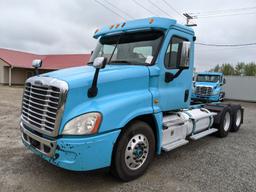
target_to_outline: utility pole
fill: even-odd
[[[191,20],[198,18],[196,16],[192,16],[188,13],[183,13],[183,14],[186,18],[186,26],[191,26],[189,27],[197,26],[197,24],[195,23],[191,23]]]

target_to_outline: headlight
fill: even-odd
[[[90,113],[84,114],[73,119],[66,124],[62,133],[64,135],[82,135],[93,134],[97,132],[102,118],[100,113],[94,112],[95,113]]]

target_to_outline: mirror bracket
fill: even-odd
[[[35,74],[38,75],[39,75],[39,70],[38,70],[42,65],[42,60],[40,59],[36,59],[32,61],[32,67],[36,68],[35,69]]]
[[[92,84],[90,88],[88,90],[87,94],[88,98],[91,98],[97,96],[98,92],[97,84],[98,80],[99,73],[100,69],[105,67],[107,63],[107,58],[105,57],[98,57],[94,60],[93,65],[95,67],[95,71]]]

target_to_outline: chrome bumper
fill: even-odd
[[[49,157],[53,157],[54,156],[57,144],[57,142],[55,141],[44,138],[41,137],[33,133],[24,127],[23,123],[21,121],[20,126],[22,134],[22,138],[23,142],[37,151]]]

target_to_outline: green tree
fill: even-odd
[[[213,70],[215,72],[220,72],[221,68],[219,65],[216,65]]]
[[[235,70],[233,66],[231,64],[225,63],[227,64],[222,64],[221,67],[220,73],[221,72],[225,75],[234,75],[235,74]]]
[[[235,67],[235,75],[243,75],[244,73],[245,63],[243,62],[239,62]]]
[[[256,76],[256,64],[252,62],[247,64],[244,66],[244,75],[247,76]]]
[[[221,72],[225,75],[235,75],[252,76],[256,76],[256,63],[254,62],[246,63],[242,62],[238,62],[235,66],[236,67],[232,67],[234,66],[228,63],[225,63],[221,65],[217,65],[209,71],[212,72]]]

